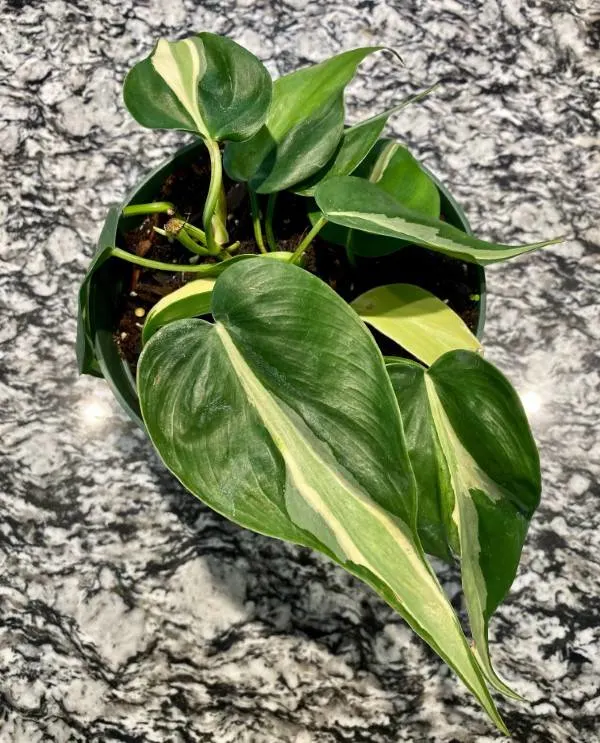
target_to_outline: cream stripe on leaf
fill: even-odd
[[[403,418],[408,446],[419,493],[419,509],[436,516],[436,528],[433,534],[424,533],[427,519],[419,519],[419,527],[425,548],[443,557],[440,541],[445,533],[448,551],[459,556],[463,587],[477,657],[486,676],[492,685],[507,696],[518,697],[495,672],[490,659],[488,643],[488,625],[491,616],[508,591],[514,579],[530,519],[539,502],[541,486],[538,454],[518,397],[508,382],[496,369],[477,354],[467,351],[453,351],[443,355],[428,371],[414,363],[402,360],[388,361],[387,366]]]
[[[208,139],[209,134],[205,124],[200,115],[198,104],[198,84],[206,69],[206,63],[202,41],[198,37],[175,42],[169,42],[163,39],[159,40],[151,59],[152,66],[195,123],[199,133]]]
[[[264,126],[249,141],[227,144],[224,155],[225,169],[232,179],[249,182],[249,187],[259,193],[271,193],[289,188],[304,181],[326,165],[340,144],[344,130],[344,89],[354,76],[358,65],[369,55],[382,47],[365,47],[344,52],[322,62],[280,77],[274,82],[272,103]]]
[[[562,238],[519,246],[513,246],[490,243],[471,236],[445,222],[408,206],[376,184],[355,176],[335,177],[320,184],[315,191],[315,197],[318,207],[326,218],[333,223],[366,233],[410,242],[464,260],[484,265],[504,260],[559,242]],[[363,255],[380,255],[390,251],[389,246],[383,249],[377,240],[370,241],[366,238],[359,243],[352,242],[350,249]]]
[[[263,125],[270,105],[272,86],[270,75],[262,63],[252,54],[231,40],[208,32],[203,32],[183,40],[170,42],[161,38],[150,56],[136,64],[128,74],[124,84],[124,100],[130,112],[139,123],[150,128],[182,129],[192,131],[204,138],[216,141],[242,140],[252,136]]]
[[[178,320],[157,331],[148,341],[138,365],[138,390],[146,428],[163,461],[187,488],[210,506],[237,523],[259,532],[316,548],[376,589],[459,675],[501,729],[505,729],[490,696],[480,668],[462,632],[458,619],[428,564],[415,532],[415,483],[408,457],[398,406],[382,358],[370,334],[355,313],[326,284],[294,265],[257,259],[234,264],[217,279],[212,297],[213,326],[201,320]]]

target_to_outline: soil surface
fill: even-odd
[[[466,263],[420,247],[408,246],[391,255],[376,259],[361,259],[355,268],[348,261],[344,249],[317,236],[305,255],[304,267],[321,278],[347,301],[376,286],[398,282],[415,284],[435,294],[459,314],[471,330],[475,331],[479,313],[477,268]],[[132,266],[129,293],[124,296],[119,312],[115,339],[123,356],[134,373],[141,350],[141,332],[146,314],[161,298],[199,276],[180,272],[171,274]],[[209,161],[201,160],[168,176],[154,201],[171,201],[189,223],[202,228],[202,208],[209,181]],[[146,217],[136,229],[126,233],[122,247],[138,255],[168,263],[186,264],[196,257],[177,242],[171,242],[153,230],[154,226],[162,228],[171,217],[163,213]],[[278,195],[273,226],[279,249],[293,252],[310,227],[306,213],[307,199],[288,193]],[[228,180],[226,176],[224,182],[228,211],[227,227],[231,243],[238,240],[242,245],[235,254],[260,252],[254,240],[249,200],[245,185]],[[411,356],[396,344],[376,331],[372,331],[384,355]],[[215,262],[213,258],[200,257],[199,262]]]

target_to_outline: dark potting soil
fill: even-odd
[[[356,268],[351,266],[342,247],[329,243],[318,236],[305,254],[304,267],[321,278],[347,301],[376,286],[398,282],[415,284],[433,293],[459,314],[470,329],[475,332],[479,313],[477,268],[466,263],[420,247],[408,246],[388,256],[376,259],[362,259]],[[145,315],[161,298],[199,276],[192,273],[170,273],[132,266],[129,290],[123,297],[115,337],[121,353],[134,373],[141,350],[141,332]],[[210,177],[208,161],[201,160],[170,175],[154,198],[173,202],[181,215],[191,224],[202,227],[202,208]],[[123,247],[133,253],[162,262],[184,264],[189,263],[192,254],[177,242],[172,243],[154,231],[153,227],[163,227],[170,217],[162,213],[145,218],[138,227],[125,235]],[[228,211],[227,226],[230,242],[238,241],[242,244],[235,254],[260,252],[255,242],[250,212],[249,198],[244,184],[231,181],[225,176],[224,182]],[[273,229],[280,249],[293,252],[309,228],[305,198],[282,192],[277,199]],[[386,355],[410,356],[391,340],[374,330],[374,335],[381,350]],[[213,258],[200,257],[200,262],[215,262]],[[261,208],[266,208],[266,198]]]

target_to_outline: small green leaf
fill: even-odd
[[[156,331],[161,327],[176,320],[204,315],[210,312],[212,290],[216,280],[207,278],[192,281],[186,284],[179,289],[162,298],[149,312],[143,327],[142,340],[144,345]]]
[[[390,116],[411,104],[421,100],[437,87],[433,86],[426,90],[410,96],[397,105],[364,121],[345,129],[342,139],[335,153],[325,167],[320,170],[304,182],[299,184],[292,189],[295,193],[305,196],[312,196],[318,183],[333,177],[352,174],[376,145],[382,131]]]
[[[392,284],[374,288],[356,298],[351,305],[364,321],[397,343],[427,365],[431,365],[446,352],[459,349],[481,352],[481,345],[460,317],[441,300],[429,292],[417,286],[406,284]]]
[[[246,139],[253,136],[264,123],[271,99],[272,81],[264,65],[251,53],[230,39],[206,31],[180,41],[171,42],[161,39],[150,56],[135,65],[128,74],[124,84],[124,100],[132,116],[142,125],[150,128],[179,129],[195,132],[204,138],[220,141]]]
[[[212,302],[213,325],[200,319],[175,321],[157,332],[145,346],[138,367],[138,389],[144,418],[150,437],[165,463],[189,490],[230,520],[261,533],[316,548],[374,587],[457,672],[500,728],[504,728],[452,608],[426,560],[414,531],[414,482],[394,393],[377,346],[358,316],[325,283],[294,265],[257,259],[232,266],[216,281]]]
[[[224,164],[229,177],[239,181],[248,181],[250,188],[259,193],[270,193],[283,190],[307,178],[324,166],[333,154],[343,133],[344,115],[343,90],[355,74],[357,67],[364,58],[382,47],[366,47],[342,53],[326,61],[281,77],[273,84],[273,98],[265,125],[253,138],[245,142],[227,144],[224,155]]]
[[[315,196],[318,205],[325,217],[334,223],[373,234],[397,238],[438,251],[459,259],[484,265],[508,259],[536,249],[560,242],[562,238],[520,246],[512,246],[489,243],[470,236],[445,222],[424,215],[408,208],[377,185],[352,175],[328,180],[318,186]],[[376,247],[367,240],[359,244],[364,255],[378,255]],[[355,252],[357,246],[352,245]]]
[[[438,359],[429,370],[403,360],[388,360],[387,367],[401,410],[409,453],[417,482],[419,507],[424,513],[419,519],[419,529],[426,549],[430,546],[439,554],[439,541],[445,531],[449,550],[460,556],[462,580],[476,653],[486,677],[495,688],[509,696],[518,697],[496,674],[490,661],[487,635],[489,619],[510,588],[516,573],[529,522],[539,502],[541,483],[538,453],[517,394],[502,374],[481,356],[468,351],[453,351]]]

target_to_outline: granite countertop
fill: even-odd
[[[0,151],[2,155],[0,269],[0,738],[1,742],[296,742],[490,741],[500,738],[453,675],[375,594],[323,558],[235,527],[201,505],[175,482],[99,380],[77,377],[74,354],[76,293],[108,207],[186,138],[182,135],[141,130],[124,111],[119,88],[129,64],[148,52],[155,37],[205,29],[228,34],[263,57],[274,74],[347,48],[374,43],[395,46],[406,60],[404,69],[385,55],[369,62],[348,96],[350,119],[378,111],[408,93],[440,80],[443,86],[433,98],[396,116],[390,129],[451,186],[480,235],[515,243],[566,233],[566,243],[488,270],[489,301],[485,343],[487,356],[511,377],[528,407],[543,462],[544,493],[512,592],[491,623],[491,646],[499,669],[531,703],[499,703],[517,741],[600,741],[600,401],[600,190],[600,15],[592,13],[593,0],[436,0],[248,0],[80,2],[4,0],[0,30]],[[456,573],[446,570],[444,581],[456,593]]]

